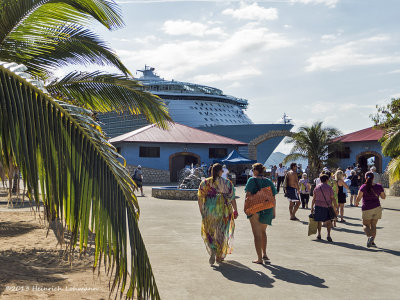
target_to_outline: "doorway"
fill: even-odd
[[[179,152],[181,153],[176,153],[171,155],[169,159],[170,181],[172,182],[176,182],[178,181],[178,177],[179,171],[183,169],[186,165],[195,165],[200,163],[200,158],[197,154],[188,152]]]
[[[373,165],[377,168],[376,172],[378,173],[382,173],[382,155],[374,151],[369,151],[367,152],[363,152],[357,155],[357,163],[360,164],[363,173],[367,172]]]

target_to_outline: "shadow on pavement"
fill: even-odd
[[[224,261],[224,262],[218,266],[214,266],[214,270],[220,272],[223,276],[229,280],[241,283],[248,284],[252,284],[256,285],[260,287],[269,288],[273,287],[272,283],[276,280],[268,277],[265,273],[259,271],[255,271],[244,265],[238,262],[232,260]]]
[[[344,218],[347,219],[356,220],[361,221],[361,218],[357,218],[351,217],[344,215]]]
[[[360,234],[364,235],[366,234],[362,231],[359,231],[345,228],[341,227],[335,227],[334,226],[333,231],[343,232],[355,234]]]
[[[400,211],[400,209],[390,208],[385,208],[387,207],[383,208],[383,210],[387,210],[396,211]]]
[[[304,285],[309,285],[320,288],[329,288],[324,284],[325,280],[304,271],[300,270],[289,269],[284,267],[272,264],[264,265],[264,267],[270,271],[276,279],[284,281],[295,284]]]

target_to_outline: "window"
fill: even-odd
[[[160,147],[139,147],[139,157],[160,157]]]
[[[209,148],[209,158],[223,158],[227,156],[227,148]]]

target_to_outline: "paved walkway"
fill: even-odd
[[[300,209],[297,215],[301,221],[289,221],[288,202],[280,193],[277,198],[277,218],[267,230],[268,236],[268,254],[272,262],[270,265],[257,265],[250,262],[256,258],[250,225],[242,210],[244,198],[243,186],[237,188],[239,215],[236,225],[233,255],[227,255],[226,263],[213,267],[209,266],[207,253],[200,235],[200,224],[201,220],[196,201],[182,201],[155,199],[151,197],[151,187],[144,187],[146,197],[138,197],[141,209],[140,227],[150,258],[162,299],[307,299],[311,298],[342,299],[399,299],[400,269],[400,198],[390,197],[383,202],[383,219],[379,222],[376,243],[380,249],[366,248],[366,238],[362,230],[361,208],[345,207],[346,224],[339,224],[332,234],[334,244],[316,241],[315,236],[307,237],[307,224],[309,211]],[[323,227],[322,238],[326,239],[326,229]]]

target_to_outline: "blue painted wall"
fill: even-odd
[[[344,170],[346,167],[351,166],[355,163],[357,164],[356,157],[357,159],[357,155],[363,152],[372,151],[376,152],[382,155],[382,170],[383,172],[386,168],[391,159],[392,158],[384,156],[383,157],[381,144],[377,141],[371,141],[367,142],[360,142],[344,143],[345,148],[346,147],[350,147],[350,158],[346,159],[340,159],[338,162],[339,166]]]
[[[217,134],[234,139],[247,143],[248,143],[255,138],[270,131],[278,131],[285,130],[289,131],[293,128],[293,124],[248,124],[246,125],[236,125],[222,126],[204,127],[200,127],[199,129]],[[268,140],[264,142],[257,146],[257,158],[258,162],[264,163],[283,139],[285,137],[276,137]],[[247,149],[246,150],[242,149],[241,154],[248,157],[247,147],[242,147]]]
[[[121,149],[120,153],[126,160],[128,165],[140,165],[144,167],[165,170],[169,170],[169,159],[170,155],[180,152],[191,152],[200,156],[200,162],[204,162],[208,165],[213,162],[214,159],[209,159],[209,148],[227,148],[228,154],[237,147],[230,145],[216,145],[208,144],[204,145],[200,144],[181,144],[149,143],[117,143],[113,145]],[[152,147],[160,147],[160,158],[148,157],[139,157],[139,146]]]

